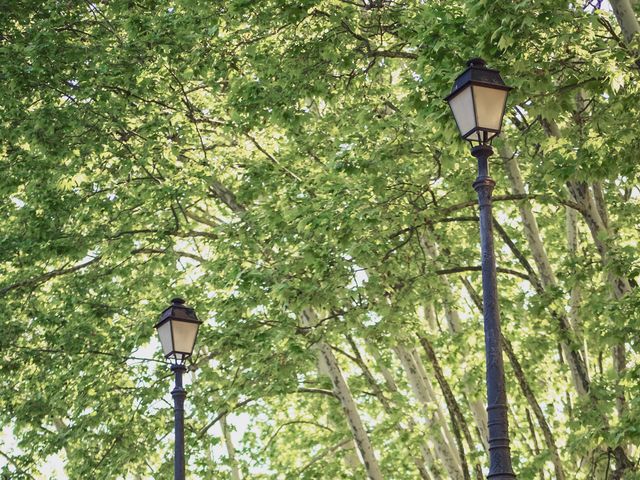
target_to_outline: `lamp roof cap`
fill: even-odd
[[[444,99],[448,101],[459,92],[470,84],[510,91],[512,87],[507,86],[504,82],[498,70],[487,68],[486,63],[483,59],[477,57],[470,59],[467,63],[467,69],[462,72],[456,79],[450,94]]]
[[[157,328],[168,320],[184,321],[194,323],[203,323],[197,317],[194,309],[185,305],[185,300],[181,298],[177,297],[171,300],[171,305],[164,310],[161,314],[159,320],[155,326]]]

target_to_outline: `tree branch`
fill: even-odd
[[[0,289],[0,297],[13,290],[28,286],[36,286],[45,282],[53,278],[75,272],[83,269],[94,263],[99,262],[102,258],[102,256],[97,256],[87,261],[68,268],[64,268],[53,270],[35,277],[17,282]]]
[[[439,275],[445,275],[464,272],[473,271],[482,271],[482,266],[462,266],[460,267],[456,267],[445,269],[436,270],[435,273]],[[503,273],[512,275],[523,279],[529,281],[531,280],[527,274],[525,273],[510,269],[498,267],[497,269],[498,273]]]

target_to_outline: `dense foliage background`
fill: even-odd
[[[484,345],[481,319],[478,229],[474,190],[475,166],[442,99],[469,57],[483,56],[514,88],[494,158],[496,241],[514,463],[520,479],[640,479],[639,232],[640,227],[638,5],[634,0],[612,0],[613,11],[599,4],[552,0],[319,0],[43,1],[3,1],[0,19],[0,219],[0,332],[0,423],[8,440],[0,448],[2,479],[56,478],[46,470],[54,454],[70,479],[162,479],[172,477],[170,372],[162,362],[152,324],[174,295],[183,295],[205,321],[190,370],[187,433],[190,478],[399,479],[480,479],[487,463],[484,406]]]

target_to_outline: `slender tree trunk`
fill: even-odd
[[[550,453],[557,480],[564,480],[565,478],[563,466],[553,434],[542,410],[527,380],[521,365],[515,353],[511,343],[502,334],[501,339],[504,351],[511,365],[521,390],[529,405],[533,411],[545,439],[546,446]],[[469,281],[463,278],[463,283],[476,307],[481,313],[483,308],[482,299],[472,286]]]
[[[610,234],[604,219],[601,215],[601,210],[605,208],[603,204],[599,209],[594,196],[585,182],[569,181],[568,187],[576,202],[582,206],[582,213],[601,257],[602,264],[605,270],[610,262],[609,255],[609,247],[604,239]],[[614,298],[620,299],[630,292],[631,288],[628,280],[607,270],[606,276]],[[620,380],[626,371],[626,352],[624,342],[613,346],[612,356],[614,368]],[[625,409],[626,402],[623,389],[619,386],[619,393],[616,400],[618,414],[622,415]]]
[[[424,379],[424,383],[427,390],[428,395],[437,407],[436,413],[436,417],[439,423],[444,426],[443,430],[446,434],[446,437],[451,445],[453,445],[454,438],[447,425],[446,415],[438,398],[429,379],[429,377],[424,367],[423,361],[417,349],[412,348],[409,352],[413,358],[419,375]]]
[[[231,476],[232,480],[241,480],[241,477],[236,458],[235,446],[234,446],[228,426],[226,416],[227,415],[223,415],[220,420],[224,441],[231,468]]]
[[[581,288],[577,283],[571,287],[569,306],[569,320],[578,339],[582,339],[582,356],[584,360],[587,376],[589,377],[588,347],[587,340],[584,335],[582,318],[580,314],[580,306],[582,301]],[[566,228],[567,246],[569,257],[575,261],[578,255],[578,234],[577,211],[571,208],[565,207],[566,219]]]
[[[451,479],[462,479],[463,477],[461,464],[456,451],[453,437],[447,426],[446,422],[438,421],[436,423],[427,411],[425,418],[427,425],[435,432],[438,424],[442,429],[442,431],[435,433],[432,440],[437,455]],[[435,405],[435,400],[429,395],[425,380],[419,373],[418,368],[409,349],[401,345],[397,345],[394,349],[403,368],[415,397],[427,409]],[[433,415],[439,420],[436,413]]]
[[[556,287],[557,282],[543,244],[538,226],[530,204],[526,199],[519,203],[520,213],[523,227],[529,248],[532,254],[540,279],[541,287],[544,289]],[[571,371],[574,384],[579,395],[584,395],[588,391],[589,383],[584,360],[579,349],[574,348],[572,344],[573,331],[569,322],[562,312],[557,312],[556,317],[559,323],[562,349],[565,353],[565,357]],[[511,189],[514,194],[527,194],[517,160],[511,149],[504,142],[500,148],[500,154],[505,160],[504,165],[511,185]]]
[[[529,408],[525,409],[527,422],[533,443],[533,449],[536,456],[540,456],[540,447],[539,447],[536,433],[535,429],[530,413]],[[540,475],[540,480],[545,480],[544,470],[541,468]]]
[[[344,378],[331,348],[327,343],[320,341],[315,345],[321,362],[332,382],[333,390],[341,405],[360,455],[368,477],[372,480],[383,480],[381,471],[367,432],[365,429],[348,385]],[[310,309],[305,309],[301,316],[301,323],[303,327],[310,327],[317,322],[317,315]]]
[[[376,365],[384,379],[388,390],[392,392],[397,392],[398,388],[393,375],[386,366],[384,362],[381,354],[377,348],[372,344],[368,343],[365,348],[374,359],[376,363]]]
[[[510,341],[502,336],[503,347],[514,371],[515,376],[523,393],[535,415],[550,453],[557,480],[563,480],[566,478],[564,472],[561,458],[552,431],[536,398],[526,378],[523,370],[516,356]]]
[[[587,184],[581,181],[569,180],[567,186],[575,201],[581,207],[580,212],[591,233],[592,238],[601,257],[601,261],[607,276],[613,295],[617,299],[623,298],[631,289],[628,279],[614,274],[606,268],[610,262],[608,245],[605,240],[610,234],[607,222],[606,208],[600,187],[595,187],[599,194],[592,193]],[[616,399],[617,411],[620,416],[625,412],[626,404],[624,390],[619,382],[626,372],[626,350],[624,341],[613,346],[612,353],[613,365],[618,377],[618,388],[619,392]],[[554,121],[544,121],[549,136],[560,137],[562,132]],[[601,197],[598,205],[597,198]]]
[[[472,413],[483,446],[486,452],[488,452],[488,438],[489,434],[487,413],[483,401],[477,397],[476,392],[471,391],[468,385],[464,384],[465,395],[469,400],[469,407]],[[450,330],[454,333],[459,333],[461,330],[461,323],[458,311],[450,306],[453,295],[453,286],[446,277],[444,281],[451,298],[445,299],[445,316],[449,325]],[[426,235],[420,235],[420,243],[422,248],[433,260],[437,259],[439,254],[437,245],[427,239]],[[424,310],[424,314],[429,325],[435,324],[435,315],[432,305],[427,305]],[[421,362],[417,363],[422,366]]]
[[[370,370],[361,354],[355,341],[352,337],[347,335],[346,337],[348,342],[351,347],[353,354],[353,358],[362,372],[374,394],[381,404],[384,410],[388,415],[393,416],[396,410],[385,396],[383,391]],[[412,460],[417,469],[420,476],[423,480],[429,480],[430,475],[421,458],[415,456],[409,451]],[[408,429],[398,421],[397,425],[398,431],[405,431]],[[408,417],[409,428],[416,428],[412,418]],[[406,445],[407,451],[411,445]]]
[[[522,200],[518,205],[522,222],[522,224],[530,251],[536,265],[539,276],[544,287],[556,285],[556,280],[552,268],[542,241],[538,225],[534,215],[530,203],[526,200]],[[527,193],[517,160],[512,150],[504,142],[499,149],[500,156],[504,159],[504,164],[511,188],[513,194],[524,195]]]
[[[617,21],[623,33],[625,43],[630,44],[633,40],[635,35],[640,34],[640,25],[633,9],[633,3],[629,0],[608,0],[614,12]]]
[[[418,336],[420,342],[425,352],[426,356],[433,367],[434,373],[446,402],[449,412],[452,416],[452,423],[456,422],[462,432],[467,443],[470,449],[474,449],[474,443],[470,434],[467,423],[462,413],[460,406],[455,397],[451,388],[447,382],[432,346],[428,339],[424,336]],[[476,474],[482,478],[482,472],[479,465],[475,464],[475,468]],[[463,458],[465,453],[461,450],[460,454]],[[462,444],[459,440],[460,449],[462,450]]]
[[[373,344],[368,344],[366,348],[376,362],[376,365],[385,380],[385,384],[388,390],[392,392],[397,392],[398,388],[392,374],[386,366],[378,349]],[[430,478],[434,479],[434,474],[432,470],[437,469],[436,460],[427,442],[421,442],[419,446],[423,460]],[[409,417],[411,429],[415,424],[415,420],[411,417]]]
[[[601,182],[595,182],[591,184],[591,189],[593,193],[595,203],[599,214],[605,228],[609,229],[609,222],[606,204],[603,191]]]
[[[575,201],[580,207],[580,211],[590,231],[595,244],[601,256],[604,266],[608,262],[606,247],[603,241],[603,236],[606,237],[607,227],[595,203],[595,199],[590,194],[588,187],[583,182],[569,181],[567,186]],[[636,469],[622,446],[618,446],[613,449],[613,453],[616,460],[616,465],[614,475],[622,476],[626,470]],[[614,346],[612,354],[614,367],[619,379],[626,369],[625,348],[624,343]],[[631,289],[628,280],[624,278],[615,277],[609,272],[608,279],[612,287],[613,293],[616,298],[621,298]],[[556,123],[545,119],[542,123],[548,136],[561,137],[561,132]],[[619,414],[623,412],[625,404],[624,391],[620,387],[620,393],[617,397],[616,403]],[[608,427],[608,419],[603,416],[603,424]],[[590,396],[590,400],[595,404],[598,400]],[[622,2],[617,6],[624,6]],[[636,62],[640,67],[640,62]],[[601,209],[605,206],[601,204]]]
[[[58,417],[54,417],[53,420],[53,424],[56,431],[56,432],[60,434],[66,431],[69,427],[65,424],[64,420]],[[67,459],[69,458],[69,452],[67,447],[66,444],[63,448],[64,453]],[[67,468],[63,466],[63,472],[67,473]]]

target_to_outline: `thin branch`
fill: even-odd
[[[96,350],[87,350],[74,352],[63,349],[45,348],[37,348],[17,346],[11,348],[39,353],[68,355],[73,356],[73,355],[84,356],[94,355],[114,357],[122,360],[123,361],[132,360],[168,364],[168,362],[161,360],[150,358],[130,356],[125,355],[112,352],[108,352]]]
[[[190,253],[182,251],[175,251],[168,248],[166,249],[143,248],[139,248],[132,251],[133,254],[161,254],[172,253],[182,257],[190,258],[195,260],[201,263],[206,263],[207,260],[195,254]]]
[[[347,438],[347,439],[337,444],[330,448],[329,448],[313,457],[310,461],[299,470],[298,469],[297,477],[300,477],[303,472],[323,458],[331,454],[332,454],[346,445],[351,442],[353,442],[353,438]]]
[[[493,224],[496,231],[518,260],[528,273],[529,278],[528,278],[536,290],[539,294],[543,293],[543,287],[541,281],[525,255],[519,250],[508,234],[495,218],[493,216]]]
[[[358,360],[357,358],[338,347],[334,345],[330,345],[331,349],[332,349],[338,352],[355,363],[358,364]]]
[[[189,218],[199,223],[210,226],[210,227],[215,228],[219,227],[219,224],[216,222],[208,219],[204,217],[193,213],[193,212],[186,210],[184,210],[184,215]]]
[[[87,261],[68,268],[64,268],[53,270],[35,277],[17,282],[0,289],[0,297],[13,290],[28,286],[36,286],[56,277],[75,272],[83,269],[94,263],[99,262],[102,258],[101,256],[97,256]]]
[[[482,271],[482,266],[462,266],[460,267],[456,267],[445,269],[436,270],[435,273],[439,275],[445,275],[458,273],[472,271]],[[503,273],[515,276],[523,279],[529,281],[531,280],[529,276],[525,273],[518,271],[510,269],[498,267],[497,270],[498,273]]]
[[[202,438],[210,428],[214,426],[220,419],[232,411],[234,411],[254,401],[251,397],[247,399],[239,402],[231,409],[225,409],[220,412],[213,420],[203,427],[198,431],[198,438]]]
[[[244,132],[245,137],[249,139],[259,151],[265,155],[271,162],[286,173],[291,177],[297,181],[302,182],[301,178],[294,173],[286,167],[281,164],[278,160],[259,144],[256,139],[249,134]]]
[[[330,390],[322,389],[318,388],[300,387],[297,390],[297,392],[304,393],[313,393],[320,394],[332,397],[333,398],[338,398],[334,392]]]
[[[284,423],[278,426],[275,431],[270,437],[261,450],[263,453],[268,448],[279,433],[282,429],[288,426],[292,425],[303,424],[307,424],[315,426],[329,431],[334,433],[334,430],[328,427],[323,425],[316,422],[301,420],[293,420]]]
[[[36,480],[35,477],[18,465],[17,461],[14,458],[0,450],[0,456],[4,457],[7,461],[9,463],[14,466],[17,472],[27,476],[29,478],[33,480]]]

